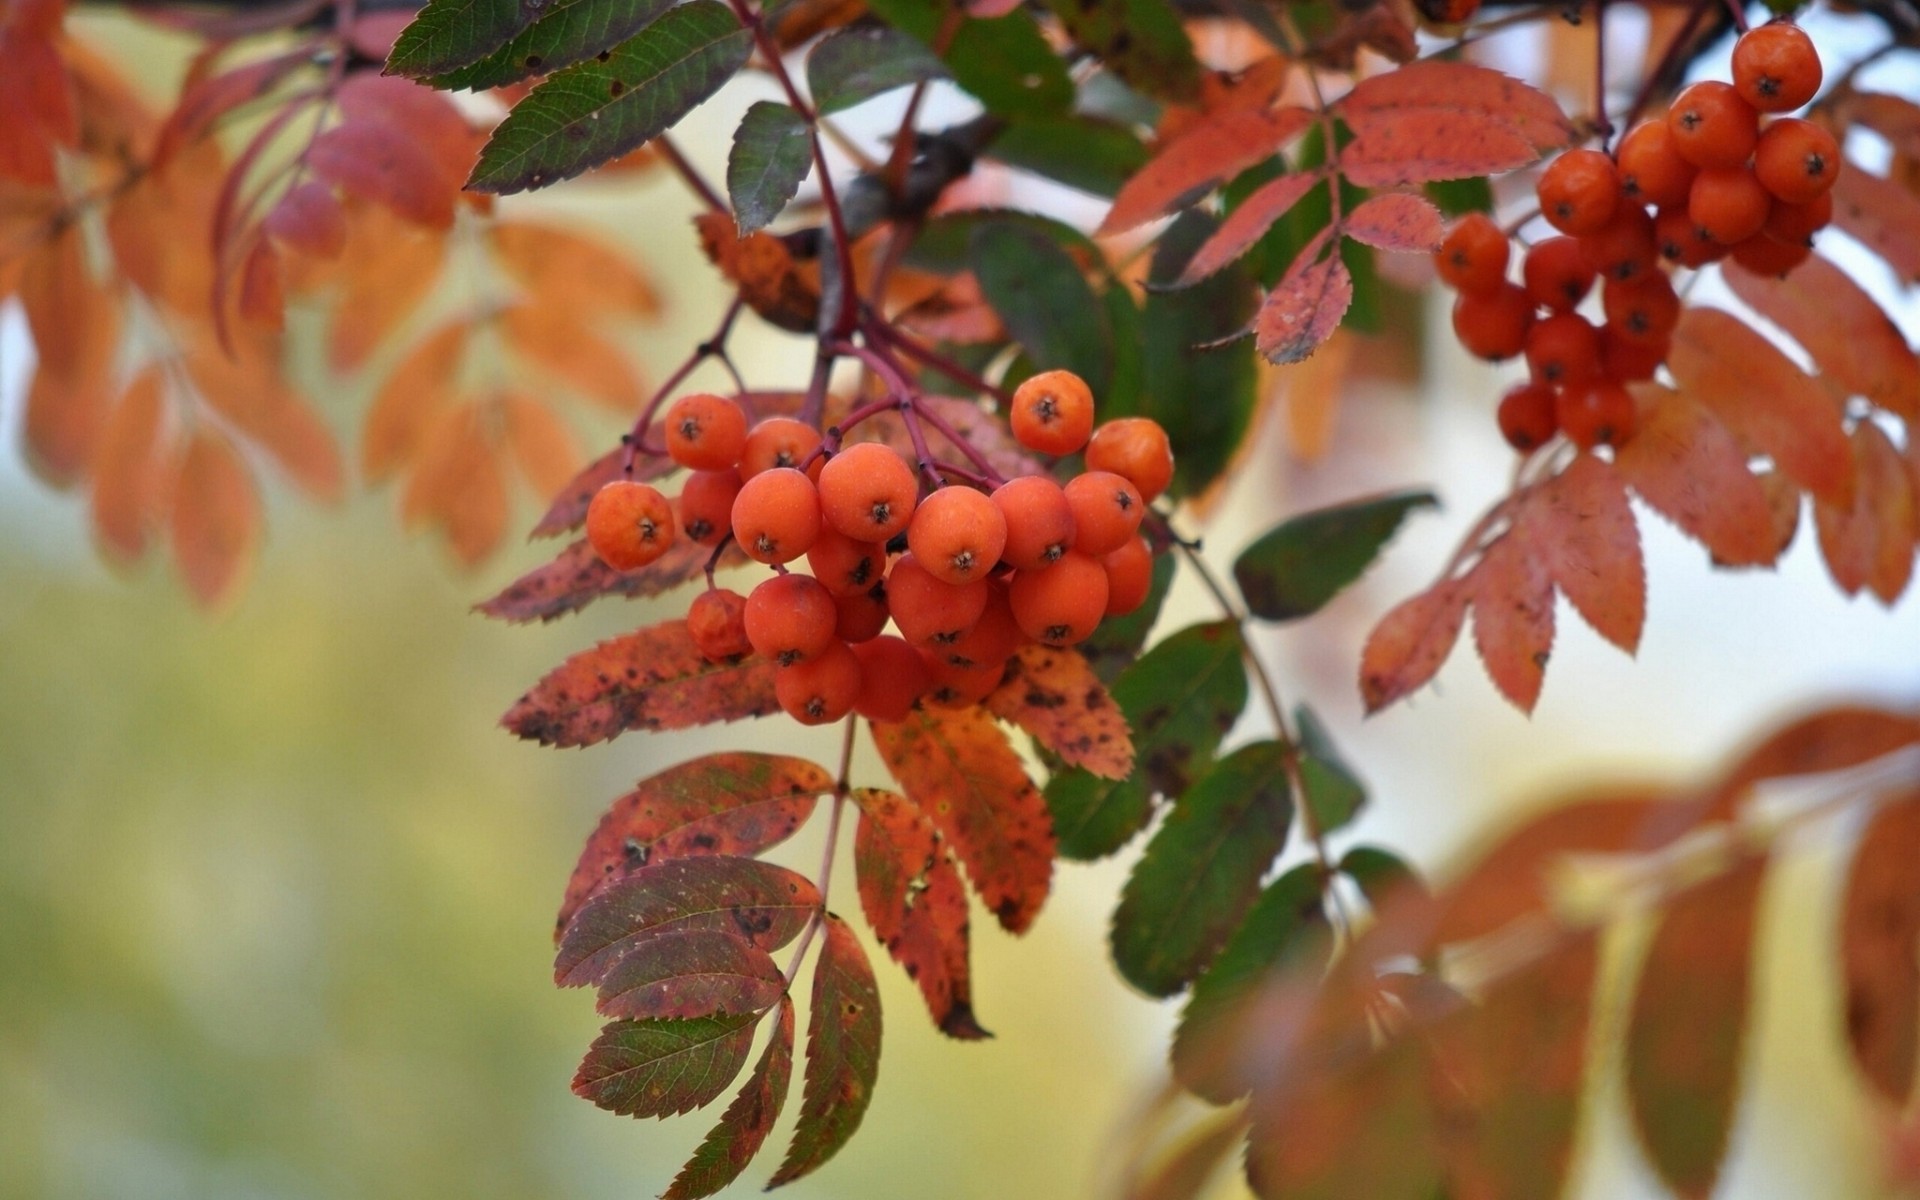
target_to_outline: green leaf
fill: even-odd
[[[1472,212],[1491,212],[1493,208],[1493,196],[1489,181],[1483,176],[1455,180],[1429,182],[1422,187],[1425,194],[1437,204],[1447,217],[1457,217]]]
[[[728,1014],[684,1020],[616,1021],[605,1026],[581,1063],[572,1085],[574,1093],[615,1114],[642,1117],[677,1115],[708,1104],[724,1090],[744,1066],[758,1014]]]
[[[815,969],[809,1016],[807,1062],[801,1112],[785,1159],[768,1184],[769,1190],[804,1176],[829,1160],[855,1133],[870,1102],[877,1077],[882,1031],[880,997],[873,971],[855,935],[841,919],[830,914],[825,918],[824,941]]]
[[[746,62],[751,44],[749,34],[720,0],[695,0],[673,9],[600,60],[589,60],[556,73],[537,86],[494,130],[467,185],[475,190],[505,194],[552,185],[633,149],[669,128],[720,88]]]
[[[1208,964],[1240,923],[1258,891],[1259,882],[1285,843],[1293,808],[1286,770],[1287,748],[1279,742],[1265,741],[1246,746],[1218,762],[1177,800],[1124,887],[1112,928],[1112,955],[1123,977],[1149,995],[1166,996],[1178,992]]]
[[[1079,374],[1098,397],[1105,389],[1111,372],[1112,333],[1099,300],[1076,261],[1046,235],[1010,222],[991,222],[975,228],[970,243],[970,258],[985,297],[1040,369],[1066,368]]]
[[[735,210],[738,235],[743,237],[760,229],[776,218],[795,194],[811,165],[811,138],[807,123],[793,108],[773,101],[758,101],[748,109],[736,131],[727,169],[727,188]]]
[[[480,90],[506,85],[538,74],[551,73],[593,56],[634,36],[673,6],[673,0],[553,0],[538,20],[484,58],[428,80],[435,88]]]
[[[1096,195],[1111,197],[1150,157],[1135,131],[1125,125],[1076,114],[1067,116],[1033,118],[1011,122],[984,152],[990,158]]]
[[[1237,719],[1246,702],[1248,687],[1242,659],[1244,645],[1232,621],[1192,626],[1161,641],[1117,678],[1111,690],[1134,732],[1136,770],[1126,780],[1106,780],[1076,769],[1053,776],[1045,792],[1062,858],[1097,859],[1118,849],[1148,824],[1154,796],[1184,793]]]
[[[1234,576],[1253,614],[1277,622],[1311,615],[1361,576],[1412,509],[1438,506],[1437,498],[1428,491],[1407,491],[1299,514],[1267,533],[1241,553],[1234,566]]]
[[[1401,891],[1422,895],[1426,893],[1425,884],[1411,865],[1392,852],[1372,846],[1356,846],[1347,851],[1338,864],[1338,870],[1357,885],[1370,907],[1378,914],[1390,897]]]
[[[1295,711],[1301,754],[1299,763],[1304,806],[1312,817],[1316,829],[1324,836],[1348,824],[1364,805],[1367,797],[1364,786],[1339,755],[1324,727],[1310,709],[1301,704]]]
[[[1048,0],[1048,5],[1077,44],[1097,57],[1107,68],[1131,86],[1158,98],[1189,102],[1198,96],[1201,71],[1179,14],[1164,0]]]
[[[1103,682],[1112,685],[1119,674],[1134,662],[1159,616],[1175,571],[1174,554],[1164,553],[1155,557],[1149,592],[1141,607],[1126,616],[1104,620],[1090,637],[1076,647]]]
[[[792,999],[782,996],[778,1021],[757,1065],[720,1120],[690,1158],[661,1200],[700,1200],[723,1189],[736,1180],[757,1153],[778,1118],[791,1082],[794,1035],[794,1013]]]
[[[1074,86],[1061,59],[1053,52],[1032,16],[1023,9],[995,19],[964,19],[943,56],[957,84],[995,115],[1011,117],[1065,113],[1073,101]],[[871,0],[868,7],[888,23],[931,46],[951,8],[942,0]]]
[[[817,44],[808,57],[806,67],[808,84],[815,107],[823,115],[849,108],[893,89],[948,76],[947,68],[923,41],[899,30],[878,26],[840,28]]]
[[[1257,1067],[1240,1045],[1242,1028],[1249,1016],[1248,1004],[1258,987],[1293,973],[1308,985],[1316,984],[1333,951],[1333,937],[1325,912],[1319,865],[1310,862],[1288,871],[1266,887],[1217,956],[1195,982],[1172,1041],[1171,1056],[1175,1076],[1186,1089],[1214,1103],[1227,1103],[1250,1090]]]
[[[1087,261],[1102,262],[1098,246],[1081,231],[1067,224],[1035,213],[1011,209],[978,209],[937,216],[927,221],[902,260],[905,264],[948,276],[971,268],[971,244],[974,234],[984,226],[999,224],[1012,225],[1041,234],[1062,247],[1085,257]]]
[[[389,55],[385,72],[417,78],[434,75],[475,61],[491,53],[540,16],[545,5],[539,0],[429,0],[413,21],[400,32]]]

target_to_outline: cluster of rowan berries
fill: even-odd
[[[775,416],[752,427],[736,402],[710,393],[681,397],[664,416],[666,451],[688,473],[675,505],[655,487],[632,480],[611,481],[593,497],[585,522],[590,543],[609,567],[634,571],[660,558],[679,536],[716,548],[731,538],[746,555],[776,571],[746,594],[712,586],[693,601],[686,617],[690,635],[705,658],[718,663],[757,654],[777,662],[776,693],[782,708],[804,724],[828,723],[854,712],[874,720],[899,720],[923,697],[949,706],[977,703],[1000,684],[1011,655],[1030,642],[1064,647],[1084,640],[1108,616],[1124,615],[1144,604],[1152,578],[1152,548],[1139,531],[1149,503],[1172,482],[1173,460],[1166,432],[1150,418],[1123,418],[1094,427],[1094,402],[1086,383],[1067,371],[1029,377],[1014,393],[1008,419],[1020,444],[1054,457],[1085,451],[1086,470],[1062,485],[1049,475],[1025,475],[987,488],[953,481],[923,489],[921,472],[895,449],[876,441],[840,446],[803,421]],[[804,556],[810,574],[788,569]]]
[[[1523,254],[1520,284],[1508,280],[1509,237],[1487,216],[1473,213],[1456,224],[1435,256],[1440,276],[1460,292],[1452,312],[1455,334],[1470,352],[1493,361],[1524,354],[1531,378],[1505,395],[1497,416],[1502,433],[1517,450],[1530,451],[1560,432],[1580,448],[1621,444],[1633,435],[1637,411],[1625,384],[1651,378],[1664,360],[1682,306],[1667,272],[1676,265],[1694,269],[1727,256],[1755,273],[1783,276],[1809,257],[1812,236],[1832,219],[1832,188],[1843,161],[1833,134],[1812,121],[1784,116],[1761,124],[1761,114],[1787,113],[1810,102],[1823,80],[1819,56],[1809,36],[1792,24],[1777,22],[1744,33],[1733,50],[1732,82],[1702,81],[1683,89],[1665,117],[1643,121],[1627,133],[1613,153],[1587,147],[1562,154],[1543,173],[1536,188],[1542,216],[1561,234],[1535,242]],[[1603,280],[1600,326],[1578,311],[1597,279]]]

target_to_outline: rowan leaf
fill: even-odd
[[[1309,191],[1323,182],[1324,176],[1316,170],[1282,175],[1263,184],[1233,208],[1215,231],[1187,263],[1178,280],[1178,286],[1189,286],[1216,273],[1242,256]]]
[[[926,815],[900,794],[876,789],[855,789],[852,798],[861,810],[853,849],[860,903],[875,936],[918,986],[938,1029],[959,1040],[990,1037],[974,1017],[970,984],[968,903],[963,884],[945,843]]]
[[[775,219],[793,197],[811,167],[811,136],[809,126],[792,107],[771,101],[758,101],[749,107],[735,133],[727,170],[727,185],[740,235],[752,234]]]
[[[545,0],[429,0],[397,38],[385,67],[389,73],[418,77],[438,74],[468,64],[492,52],[541,15],[546,6]]]
[[[1531,553],[1526,544],[1512,537],[1501,537],[1483,556],[1469,577],[1472,599],[1475,644],[1490,678],[1508,701],[1529,715],[1537,703],[1554,638],[1554,588],[1545,557]]]
[[[652,565],[630,572],[619,572],[606,565],[585,538],[568,545],[553,560],[529,572],[495,596],[475,606],[478,612],[509,622],[548,621],[576,612],[598,599],[608,596],[640,597],[662,594],[701,576],[713,549],[682,538]],[[718,566],[729,567],[745,563],[745,556],[733,548],[723,552]]]
[[[1837,107],[1844,123],[1864,126],[1887,140],[1898,154],[1910,156],[1920,153],[1920,106],[1903,97],[1884,93],[1854,92],[1841,99]]]
[[[832,790],[833,781],[824,769],[803,759],[744,751],[710,754],[650,776],[612,804],[588,840],[570,878],[556,924],[556,939],[588,896],[635,870],[673,858],[701,855],[754,856],[783,841],[802,825],[814,809],[818,797]]]
[[[1727,820],[1745,803],[1754,782],[1775,777],[1832,772],[1855,767],[1920,741],[1920,718],[1875,707],[1840,705],[1814,711],[1782,725],[1741,755],[1709,793],[1702,809],[1702,819]]]
[[[262,220],[262,229],[278,241],[301,253],[322,259],[336,259],[344,250],[348,234],[346,219],[339,200],[332,188],[316,180],[308,180],[289,189],[275,203]]]
[[[601,978],[596,1009],[604,1016],[628,1019],[689,1019],[703,1016],[762,1012],[779,1001],[786,991],[786,980],[768,952],[725,930],[680,930],[649,935],[613,964]]]
[[[875,742],[889,769],[909,799],[931,819],[952,846],[975,890],[1007,931],[1022,934],[1031,924],[1049,892],[1055,844],[1046,806],[1000,727],[981,709],[974,707],[955,710],[919,709],[899,723],[873,723]]]
[[[660,1200],[697,1200],[715,1194],[736,1180],[759,1150],[778,1119],[790,1086],[794,1037],[794,1014],[792,1000],[783,996],[773,1032],[758,1063],[714,1129],[706,1137]]]
[[[1105,391],[1112,373],[1114,335],[1099,301],[1075,259],[1041,231],[1007,221],[989,221],[976,227],[969,241],[969,259],[984,296],[1037,367],[1075,370],[1098,395]]]
[[[1364,786],[1339,754],[1328,733],[1315,714],[1306,705],[1299,705],[1294,712],[1299,748],[1300,803],[1312,819],[1314,829],[1324,836],[1349,824],[1364,806],[1367,798]]]
[[[1865,588],[1890,607],[1905,590],[1913,574],[1916,539],[1920,539],[1920,514],[1916,514],[1915,478],[1887,435],[1873,421],[1858,421],[1851,438],[1855,457],[1855,485],[1851,505],[1844,508],[1817,501],[1814,506],[1815,526],[1822,554],[1836,583],[1850,597]]]
[[[1312,355],[1338,327],[1354,299],[1354,280],[1342,257],[1333,254],[1296,270],[1291,270],[1265,298],[1253,325],[1258,353],[1277,366],[1298,362]]]
[[[1152,815],[1154,796],[1182,794],[1209,762],[1222,737],[1233,726],[1246,702],[1248,687],[1243,662],[1244,646],[1237,625],[1226,621],[1189,627],[1164,639],[1118,676],[1111,692],[1134,735],[1135,769],[1123,780],[1105,780],[1081,770],[1059,771],[1049,782],[1045,795],[1063,858],[1088,860],[1112,854],[1146,826]]]
[[[1007,117],[1059,115],[1071,108],[1076,89],[1062,61],[1047,41],[1031,13],[1017,8],[1000,16],[964,20],[952,35],[941,56],[951,70],[956,83],[994,115]],[[867,6],[889,24],[932,46],[938,40],[951,8],[941,0],[877,0]]]
[[[1134,752],[1126,721],[1108,691],[1079,652],[1033,644],[1019,650],[1009,662],[1007,679],[982,702],[993,715],[1028,732],[1038,744],[1063,762],[1108,779],[1123,779],[1132,771]]]
[[[1201,70],[1178,11],[1165,0],[1048,0],[1048,5],[1075,43],[1097,57],[1101,64],[1133,88],[1156,97],[1177,101],[1192,100],[1199,93]]]
[[[1063,116],[1045,116],[1013,121],[981,152],[996,160],[1098,196],[1112,197],[1150,157],[1135,130],[1121,123],[1076,114]]]
[[[502,309],[496,319],[505,341],[518,355],[548,372],[573,389],[621,416],[640,410],[646,394],[629,358],[620,348],[567,308],[528,300]]]
[[[821,897],[811,881],[785,868],[747,858],[708,855],[668,859],[642,867],[595,894],[577,911],[562,935],[555,963],[555,984],[568,988],[601,983],[624,957],[652,939],[668,933],[719,931],[739,936],[765,952],[775,950],[792,940],[820,909]]]
[[[504,392],[495,398],[502,421],[501,435],[516,466],[536,495],[549,495],[569,482],[579,467],[583,456],[573,431],[547,404],[518,392]]]
[[[1401,65],[1362,80],[1334,106],[1341,118],[1357,132],[1369,124],[1393,120],[1401,114],[1424,111],[1457,117],[1497,119],[1509,125],[1536,150],[1543,152],[1570,144],[1576,131],[1557,103],[1547,93],[1493,69],[1467,62],[1427,59]]]
[[[1277,742],[1254,742],[1217,762],[1179,797],[1130,876],[1113,919],[1111,942],[1114,960],[1123,977],[1150,996],[1167,996],[1179,992],[1204,968],[1239,925],[1257,893],[1260,880],[1285,843],[1294,810],[1285,761],[1289,749]]]
[[[1404,601],[1388,612],[1372,630],[1363,650],[1358,683],[1367,714],[1372,714],[1421,687],[1435,675],[1450,653],[1463,624],[1470,593],[1462,580],[1447,580]]]
[[[925,43],[910,34],[883,25],[839,28],[816,44],[808,56],[806,66],[808,88],[817,111],[826,115],[843,110],[897,88],[948,76],[947,68]]]
[[[1513,170],[1537,160],[1539,152],[1518,129],[1503,119],[1442,109],[1403,110],[1352,122],[1355,138],[1339,155],[1339,170],[1354,185],[1372,188],[1401,186],[1484,176]]]
[[[1766,862],[1757,858],[1682,894],[1669,904],[1642,965],[1625,1039],[1626,1095],[1636,1134],[1660,1178],[1683,1198],[1702,1200],[1714,1190],[1728,1145],[1738,1094],[1747,1020],[1756,913]]]
[[[466,186],[477,191],[507,194],[557,183],[633,149],[671,127],[717,90],[745,64],[751,42],[749,34],[720,0],[693,0],[669,11],[609,53],[606,61],[588,60],[548,76],[495,127]]]
[[[1733,293],[1764,317],[1782,328],[1806,349],[1818,370],[1851,393],[1865,396],[1877,406],[1908,421],[1920,420],[1920,361],[1895,322],[1873,298],[1843,270],[1816,253],[1783,277],[1760,275],[1732,262],[1721,269]]]
[[[615,1021],[604,1026],[577,1070],[572,1086],[574,1093],[615,1114],[636,1117],[663,1117],[684,1113],[713,1102],[744,1067],[758,1014],[723,1014],[684,1020]]]
[[[457,175],[440,173],[429,150],[408,129],[386,119],[356,119],[333,126],[314,139],[305,158],[315,176],[338,187],[344,194],[385,206],[405,220],[431,229],[446,230],[452,226],[460,181]],[[413,86],[394,79],[389,82],[404,86]]]
[[[1107,235],[1123,232],[1168,213],[1188,196],[1222,182],[1275,155],[1312,123],[1312,115],[1302,108],[1290,107],[1277,110],[1231,109],[1214,114],[1175,138],[1122,187],[1097,233]]]
[[[1905,284],[1920,280],[1920,198],[1899,183],[1870,172],[1852,163],[1840,172],[1833,188],[1833,223],[1882,259]]]
[[[1420,253],[1431,252],[1439,247],[1445,235],[1445,221],[1438,207],[1424,196],[1410,193],[1389,193],[1369,197],[1349,214],[1341,228],[1345,235],[1370,246],[1391,251]]]
[[[1873,1089],[1895,1108],[1904,1109],[1913,1092],[1920,1047],[1920,880],[1913,867],[1920,859],[1920,794],[1909,792],[1884,805],[1871,817],[1863,831],[1847,879],[1840,920],[1839,947],[1845,993],[1845,1031],[1855,1063]]]
[[[370,482],[391,477],[416,458],[432,422],[455,398],[460,369],[472,337],[472,322],[457,318],[442,325],[411,346],[382,383],[367,412],[361,435],[361,471]]]
[[[656,288],[620,248],[608,239],[588,235],[576,227],[532,221],[495,219],[486,230],[495,261],[528,293],[527,299],[541,307],[571,313],[583,320],[619,315],[647,318],[657,316],[663,308]]]
[[[1424,897],[1428,895],[1426,886],[1414,868],[1398,855],[1381,848],[1363,845],[1350,848],[1340,859],[1337,870],[1353,882],[1376,915],[1383,913],[1402,896]]]
[[[1261,536],[1237,556],[1232,572],[1251,613],[1264,619],[1279,621],[1298,619],[1316,612],[1364,573],[1411,512],[1421,508],[1438,508],[1438,499],[1423,489],[1368,498],[1298,514]]]
[[[484,90],[514,83],[536,75],[550,73],[582,61],[633,37],[672,6],[672,0],[545,0],[538,5],[540,15],[496,49],[453,70],[435,74],[429,81],[435,88]]]
[[[1730,432],[1707,408],[1683,394],[1650,383],[1634,389],[1642,402],[1635,437],[1614,451],[1614,471],[1644,501],[1706,547],[1717,564],[1729,566],[1770,565],[1782,549],[1766,489],[1748,466],[1748,457]]]
[[[801,1111],[785,1160],[768,1183],[769,1190],[805,1176],[826,1162],[846,1144],[861,1123],[877,1079],[882,1031],[880,997],[871,966],[850,927],[830,913],[825,917],[823,944],[815,968],[809,1015],[807,1061]]]
[[[1611,466],[1590,454],[1582,454],[1557,476],[1527,495],[1518,507],[1510,537],[1518,539],[1524,552],[1539,558],[1556,586],[1595,631],[1630,654],[1636,651],[1645,620],[1646,582],[1638,532],[1622,478]]]
[[[164,378],[157,366],[141,370],[128,385],[103,424],[92,466],[92,522],[97,541],[111,555],[125,562],[137,561],[145,552],[150,535],[161,518],[166,448],[160,443],[165,412]]]
[[[672,620],[603,642],[564,661],[510,708],[501,723],[518,736],[553,746],[582,746],[604,741],[629,729],[672,730],[766,714],[776,709],[771,662],[757,659],[742,663],[711,664],[698,652],[682,620]]]
[[[203,608],[216,608],[233,598],[258,547],[262,523],[260,500],[253,481],[232,443],[210,426],[204,426],[189,439],[172,486],[171,536],[174,556],[189,591]]]

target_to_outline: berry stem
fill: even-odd
[[[927,367],[946,375],[972,390],[991,396],[1003,407],[1010,403],[1011,393],[1006,389],[988,382],[983,377],[951,358],[921,343],[895,326],[870,315],[862,328],[870,340],[883,343]]]
[[[1606,0],[1594,0],[1594,99],[1593,118],[1595,131],[1601,151],[1609,151],[1614,128],[1607,115],[1606,47]]]
[[[682,153],[669,135],[663,133],[654,138],[654,144],[668,164],[694,194],[713,212],[730,213],[730,208],[711,185]]]
[[[1712,5],[1711,0],[1704,0],[1692,9],[1683,25],[1668,44],[1656,66],[1647,74],[1641,88],[1622,122],[1622,128],[1630,130],[1635,126],[1652,99],[1655,89],[1672,70],[1686,50]]]
[[[783,974],[790,989],[807,952],[822,923],[827,910],[839,832],[844,805],[850,793],[850,769],[857,727],[857,717],[849,716],[846,720],[838,772],[825,834],[821,866],[814,883],[820,898],[820,905],[810,917],[807,925]]]

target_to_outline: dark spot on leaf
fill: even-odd
[[[596,57],[598,62],[605,63],[611,59],[611,54],[610,50],[602,50]]]

